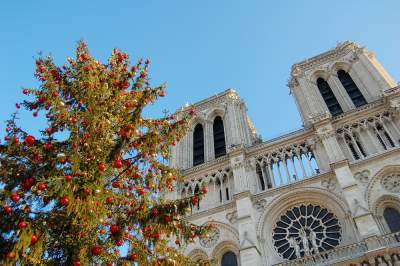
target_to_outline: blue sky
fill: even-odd
[[[286,85],[292,64],[334,47],[338,41],[353,40],[375,52],[378,59],[396,80],[400,80],[400,65],[399,54],[400,42],[398,14],[400,1],[337,0],[333,1],[309,0],[300,1],[290,0],[269,1],[265,0],[206,0],[198,1],[190,0],[94,1],[70,0],[66,1],[14,0],[0,3],[0,121],[6,120],[14,109],[15,102],[22,100],[21,87],[37,85],[37,81],[33,78],[34,58],[41,51],[45,54],[51,53],[58,64],[63,64],[67,56],[73,55],[76,43],[80,38],[87,41],[93,55],[103,60],[107,58],[112,48],[117,47],[129,53],[131,58],[148,57],[152,60],[151,75],[155,85],[165,81],[168,85],[167,96],[148,111],[152,115],[161,115],[162,108],[173,111],[187,102],[192,103],[229,88],[235,88],[247,104],[248,112],[260,134],[266,139],[301,127],[301,121]],[[39,127],[38,119],[23,113],[21,124],[25,128],[35,130]],[[4,123],[0,123],[0,136],[4,136]]]

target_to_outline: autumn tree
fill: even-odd
[[[175,246],[205,234],[209,228],[190,224],[184,217],[188,209],[195,205],[207,189],[203,188],[198,194],[188,198],[177,200],[167,200],[164,195],[173,189],[182,178],[177,170],[170,168],[167,163],[170,156],[170,147],[185,135],[188,121],[195,114],[193,109],[180,120],[170,114],[156,120],[143,117],[143,109],[165,95],[165,85],[151,87],[148,73],[150,62],[140,60],[131,66],[127,54],[114,49],[107,63],[103,64],[91,56],[84,42],[78,42],[75,58],[68,58],[66,64],[58,67],[51,57],[41,57],[36,60],[36,76],[39,81],[38,88],[25,88],[21,91],[26,95],[26,99],[15,107],[30,110],[34,116],[45,117],[47,125],[37,137],[18,126],[15,113],[7,122],[6,137],[0,147],[0,203],[2,207],[0,213],[0,245],[2,265],[186,265],[190,265],[190,261],[181,255],[171,243],[175,242]]]

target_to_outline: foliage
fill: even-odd
[[[186,134],[188,120],[195,114],[193,109],[180,119],[169,115],[159,119],[147,119],[141,116],[145,107],[164,95],[165,85],[150,87],[148,72],[150,62],[140,60],[131,67],[127,54],[114,49],[106,65],[101,63],[91,56],[84,42],[78,42],[75,59],[68,58],[68,64],[58,68],[51,57],[42,57],[36,60],[36,76],[40,82],[40,87],[22,89],[29,99],[20,104],[16,104],[17,108],[23,107],[33,112],[33,116],[45,115],[48,125],[37,139],[17,126],[15,114],[7,123],[7,134],[5,143],[0,146],[0,181],[3,186],[0,196],[1,211],[0,232],[0,246],[3,264],[36,265],[74,265],[111,264],[168,265],[189,265],[190,261],[181,255],[174,247],[205,234],[209,228],[191,224],[184,218],[188,209],[195,205],[207,189],[203,188],[199,193],[189,198],[169,201],[166,196],[182,179],[177,170],[171,168],[166,164],[170,156],[170,147]],[[127,256],[120,256],[121,245],[128,249]]]

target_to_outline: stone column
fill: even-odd
[[[241,266],[251,266],[260,265],[261,261],[261,254],[257,246],[257,238],[255,229],[255,221],[253,211],[253,207],[251,199],[250,187],[250,183],[248,179],[249,174],[246,170],[248,164],[245,157],[244,148],[239,148],[232,151],[230,155],[230,163],[233,169],[234,185],[234,194],[233,199],[235,200],[237,212],[237,225],[239,236],[240,258],[239,256]]]
[[[336,73],[330,75],[330,77],[327,81],[330,85],[333,92],[336,96],[338,101],[342,108],[344,112],[345,112],[356,107],[355,106],[351,100],[345,89],[342,85],[336,74]]]
[[[316,130],[319,137],[320,137],[328,155],[331,167],[335,173],[338,183],[342,189],[345,199],[350,207],[351,213],[360,234],[363,239],[371,236],[380,234],[379,229],[372,215],[368,210],[368,206],[364,199],[362,191],[358,185],[351,171],[347,160],[344,155],[336,138],[335,132],[329,120],[317,126]]]
[[[214,151],[214,141],[213,126],[213,122],[207,120],[205,123],[204,145],[205,153],[205,162],[213,160],[215,156]]]

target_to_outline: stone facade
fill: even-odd
[[[329,51],[294,65],[288,85],[294,97],[304,125],[303,129],[266,141],[261,141],[246,113],[245,104],[234,90],[230,89],[195,104],[198,115],[191,123],[187,136],[172,148],[173,157],[170,164],[182,170],[185,180],[170,197],[177,198],[191,196],[199,187],[208,186],[209,192],[188,218],[195,224],[213,223],[217,226],[208,237],[182,247],[182,252],[196,259],[214,259],[218,265],[234,265],[235,256],[239,266],[271,265],[400,265],[400,234],[396,232],[400,225],[400,177],[400,88],[379,63],[372,53],[352,42],[344,42]],[[216,116],[223,120],[226,154],[215,158],[213,126]],[[193,166],[194,129],[197,124],[202,124],[204,162]],[[343,111],[332,116],[329,107],[334,97]],[[329,86],[330,92],[324,96],[319,84],[321,77]],[[346,81],[337,76],[340,69],[352,77]],[[356,108],[356,98],[361,96],[363,103]],[[185,107],[177,111],[178,116],[189,110]]]

